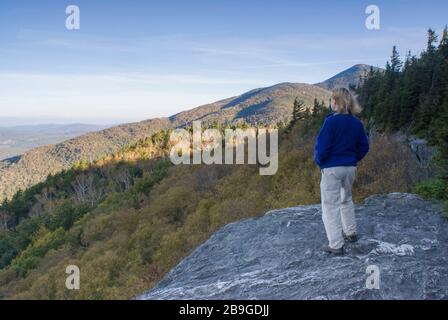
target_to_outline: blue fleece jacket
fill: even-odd
[[[358,161],[364,158],[369,149],[369,143],[363,125],[359,119],[350,114],[342,114],[332,113],[326,117],[325,121],[319,133],[314,149],[314,160],[321,169],[339,166],[356,166]]]

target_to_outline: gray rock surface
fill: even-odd
[[[412,151],[413,151],[417,158],[419,162],[422,166],[427,167],[437,151],[436,147],[432,146],[429,146],[426,140],[422,139],[420,139],[414,136],[410,136],[408,139],[408,143]]]
[[[346,255],[339,257],[322,252],[318,249],[326,240],[321,218],[321,205],[295,207],[271,211],[259,218],[242,220],[225,226],[168,273],[156,287],[136,298],[139,299],[448,299],[448,221],[441,216],[442,208],[441,204],[425,201],[413,194],[392,193],[387,195],[375,195],[368,198],[361,204],[355,206],[360,237],[358,243],[346,244]],[[371,264],[380,268],[380,289],[366,289],[366,269]]]

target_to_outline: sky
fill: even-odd
[[[426,30],[431,27],[439,33],[448,22],[448,1],[392,0],[377,1],[349,0],[330,1],[246,0],[163,0],[158,1],[128,0],[124,1],[104,0],[0,0],[0,118],[44,122],[121,123],[171,115],[203,104],[238,95],[254,88],[269,86],[282,82],[297,82],[314,83],[322,81],[355,64],[362,63],[383,67],[389,58],[393,45],[397,45],[399,52],[403,55],[409,50],[418,55],[426,46]],[[374,4],[380,9],[380,30],[366,29],[366,6]],[[80,30],[66,29],[67,5],[77,5],[80,10]]]

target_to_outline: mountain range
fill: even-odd
[[[294,98],[301,99],[307,107],[312,107],[315,99],[326,102],[330,96],[330,90],[336,87],[356,85],[371,67],[367,65],[356,65],[327,80],[317,84],[293,83],[281,83],[269,87],[254,89],[241,95],[222,100],[179,113],[167,118],[156,118],[140,122],[121,125],[95,132],[91,132],[56,144],[39,147],[31,150],[17,157],[0,161],[0,200],[11,197],[19,190],[23,190],[44,180],[47,176],[69,168],[78,161],[84,160],[91,162],[102,157],[113,153],[128,145],[145,138],[158,131],[187,125],[193,121],[198,120],[208,123],[214,122],[234,124],[243,121],[254,125],[261,124],[274,124],[280,121],[288,121],[292,112]]]

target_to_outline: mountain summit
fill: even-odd
[[[338,87],[344,87],[355,86],[359,84],[361,77],[363,77],[369,72],[372,67],[374,71],[375,70],[382,70],[379,68],[364,64],[357,64],[348,69],[347,69],[324,81],[320,83],[315,84],[315,85],[323,88],[328,90],[332,90]]]

